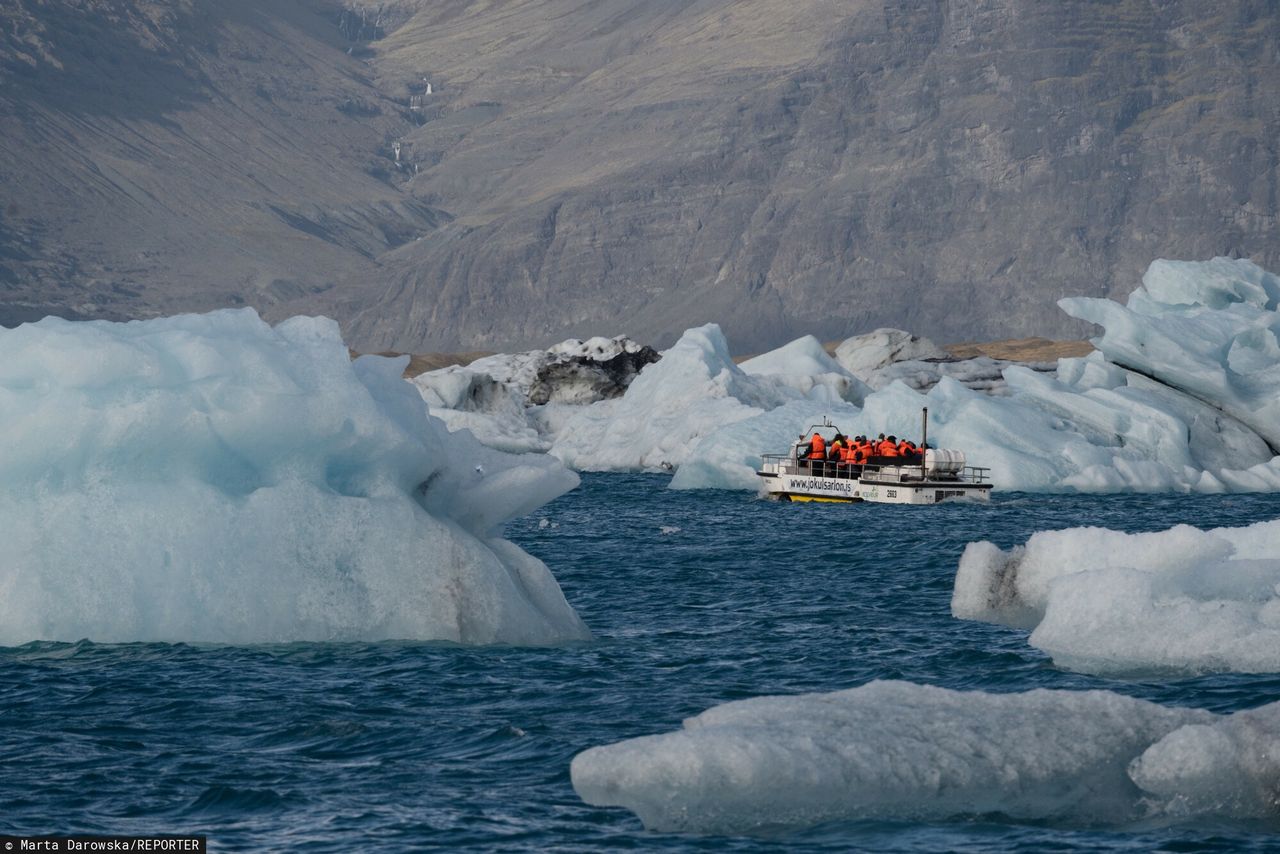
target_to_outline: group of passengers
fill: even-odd
[[[815,431],[807,442],[801,441],[798,445],[796,455],[802,465],[809,465],[815,468],[830,468],[830,465],[814,466],[814,462],[836,463],[836,469],[842,469],[848,465],[860,466],[868,464],[879,465],[920,465],[924,448],[905,438],[901,440],[892,435],[887,436],[882,433],[873,440],[862,434],[851,438],[838,432],[829,443],[820,433]]]

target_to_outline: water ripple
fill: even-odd
[[[1280,675],[1240,675],[1114,680],[1064,672],[1026,642],[1026,632],[951,619],[949,605],[954,570],[967,541],[986,538],[1007,549],[1037,530],[1086,524],[1154,531],[1183,521],[1205,527],[1242,524],[1280,515],[1280,496],[1002,496],[990,505],[951,504],[930,508],[774,504],[732,492],[670,492],[656,476],[587,475],[580,489],[508,528],[508,535],[549,564],[598,640],[554,649],[480,648],[417,642],[294,644],[247,647],[142,644],[36,643],[0,650],[0,833],[205,832],[220,850],[392,851],[472,847],[491,850],[640,848],[725,850],[920,851],[1267,850],[1269,829],[1244,826],[1144,826],[1111,831],[1026,825],[986,815],[939,823],[842,822],[780,837],[706,838],[646,833],[627,811],[589,807],[569,785],[568,761],[586,747],[679,727],[682,719],[719,703],[764,694],[836,690],[887,677],[964,689],[1105,688],[1159,702],[1229,712],[1280,699]]]

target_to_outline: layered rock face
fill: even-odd
[[[389,259],[395,282],[385,293],[407,309],[390,317],[379,307],[359,315],[353,329],[384,344],[539,338],[609,315],[631,318],[627,332],[665,346],[683,326],[716,319],[738,345],[758,350],[808,331],[828,340],[890,324],[946,341],[1079,332],[1052,304],[1061,294],[1124,295],[1153,257],[1251,256],[1265,265],[1277,261],[1276,140],[1280,134],[1279,16],[1273,3],[1239,3],[1215,12],[1193,2],[1038,3],[1021,0],[747,3],[503,3],[501,15],[477,4],[434,15],[425,11],[378,47],[385,74],[420,61],[446,78],[442,99],[457,105],[414,135],[424,167],[413,187],[459,216],[451,225]],[[503,43],[498,28],[522,34]]]
[[[72,318],[126,319],[228,306],[254,306],[270,319],[317,311],[317,294],[346,282],[375,282],[379,254],[429,231],[447,215],[403,192],[388,179],[395,166],[385,146],[407,124],[398,105],[372,85],[365,62],[351,53],[337,5],[303,0],[46,0],[11,0],[0,5],[0,324],[9,325],[53,313]]]
[[[271,316],[302,310],[338,315],[353,345],[366,350],[518,349],[619,330],[666,347],[687,327],[714,319],[743,351],[761,351],[808,332],[828,341],[888,325],[946,341],[1081,334],[1087,327],[1055,309],[1061,295],[1124,296],[1153,257],[1249,256],[1264,266],[1280,267],[1277,178],[1280,131],[1280,16],[1273,1],[1247,0],[1212,8],[1189,0],[1037,3],[1030,0],[645,0],[350,3],[298,2],[146,4],[141,0],[63,0],[31,12],[23,30],[8,20],[0,104],[4,152],[0,263],[13,301],[119,314],[248,302]],[[32,40],[69,68],[88,51],[66,21],[88,8],[105,11],[96,46],[120,31],[162,34],[153,64],[175,81],[119,94],[109,75],[97,75],[91,96],[69,101]],[[154,27],[136,23],[152,7],[176,10]],[[383,18],[355,22],[354,13],[376,9]]]

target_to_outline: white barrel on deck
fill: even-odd
[[[963,451],[947,449],[930,449],[926,451],[924,464],[927,477],[942,474],[957,474],[965,469],[965,456]]]

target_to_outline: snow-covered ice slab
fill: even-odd
[[[511,385],[498,381],[487,373],[458,366],[452,366],[418,375],[411,380],[435,417],[443,421],[450,431],[468,430],[476,440],[489,447],[512,453],[546,452],[551,444],[529,422],[523,398]]]
[[[577,409],[620,396],[642,367],[658,358],[657,353],[625,336],[610,338],[570,339],[547,349],[515,354],[497,354],[479,359],[465,367],[453,366],[420,374],[411,380],[435,415],[454,432],[466,430],[485,446],[513,453],[545,452],[551,449],[564,408]]]
[[[264,642],[310,640],[431,639],[470,643],[554,643],[590,637],[546,566],[498,535],[503,521],[528,513],[577,484],[577,477],[547,456],[512,457],[483,447],[464,434],[450,435],[400,375],[406,360],[365,356],[351,363],[336,324],[324,318],[295,318],[272,328],[249,309],[118,324],[50,319],[0,332],[0,429],[6,441],[0,460],[0,644],[37,640]]]
[[[807,400],[837,404],[847,402],[859,404],[872,389],[852,375],[826,352],[822,344],[812,334],[795,340],[781,347],[742,362],[738,367],[744,372],[796,391]]]
[[[889,328],[881,328],[869,333],[848,338],[837,347],[835,358],[844,369],[865,382],[872,382],[887,368],[895,364],[907,361],[939,360],[949,358],[949,353],[928,339],[915,336],[906,331]]]
[[[1154,261],[1148,268],[1141,286],[1130,295],[1125,306],[1105,299],[1071,298],[1058,301],[1069,315],[1104,326],[1105,334],[1093,342],[1110,362],[1144,373],[1211,404],[1252,428],[1274,448],[1280,449],[1280,314],[1276,313],[1280,292],[1280,279],[1249,261],[1217,258],[1207,262]]]
[[[1050,654],[1058,665],[1081,671],[1100,674],[1158,672],[1280,672],[1280,520],[1206,531],[1183,525],[1162,532],[1130,534],[1093,527],[1035,533],[1024,545],[1005,551],[988,542],[970,544],[960,560],[951,608],[955,617],[1031,629],[1030,643]]]
[[[660,361],[646,366],[630,385],[622,398],[590,405],[562,424],[551,452],[576,470],[635,470],[671,468],[684,462],[694,441],[724,426],[753,416],[803,395],[786,386],[748,374],[733,362],[725,339],[718,325],[710,324],[687,331]]]
[[[627,807],[652,830],[736,833],[815,825],[832,820],[865,818],[925,820],[996,813],[1019,820],[1050,821],[1083,826],[1116,825],[1151,817],[1205,814],[1236,818],[1274,818],[1277,814],[1275,788],[1280,772],[1280,703],[1226,717],[1191,709],[1167,707],[1105,691],[1082,692],[1039,690],[1016,694],[962,692],[901,682],[875,682],[836,693],[765,697],[722,704],[685,721],[682,730],[589,749],[574,758],[570,770],[575,791],[590,805]]]

